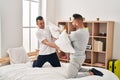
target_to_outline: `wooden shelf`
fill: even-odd
[[[108,38],[105,36],[93,36],[91,37],[98,38]]]
[[[106,51],[94,51],[92,52],[102,53],[106,53]]]
[[[94,63],[93,66],[105,68],[105,63]]]
[[[113,45],[113,39],[114,25],[114,21],[84,21],[84,25],[87,29],[88,28],[90,34],[89,43],[88,41],[88,46],[85,52],[86,54],[86,59],[90,59],[90,63],[89,61],[84,63],[84,65],[95,66],[105,68],[107,68],[108,62],[108,61],[112,59]],[[67,32],[70,33],[69,30],[71,30],[72,25],[72,21],[60,21],[59,20],[58,25],[65,25],[63,26],[68,28],[65,28],[69,31]],[[65,60],[67,59],[59,59],[63,61],[69,62],[69,59]],[[96,65],[96,63],[101,63],[101,62],[105,64],[103,65]],[[95,41],[97,41],[97,45],[96,43]],[[98,36],[99,35],[101,36]]]
[[[91,51],[93,50],[86,49],[86,51],[92,52]]]
[[[70,60],[66,59],[59,58],[60,61],[65,62],[70,62],[68,61]]]
[[[88,63],[84,62],[83,65],[86,65],[91,66],[91,63]]]

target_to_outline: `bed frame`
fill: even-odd
[[[28,53],[28,56],[32,62],[33,61],[37,58],[37,53],[38,55],[39,50],[35,50],[37,51],[31,52]],[[0,58],[0,64],[5,63],[10,63],[10,58],[8,57],[3,57],[5,58]]]

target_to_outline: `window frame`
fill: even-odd
[[[42,0],[35,1],[33,0],[23,0],[23,2],[26,1],[30,2],[29,3],[29,22],[28,26],[24,26],[24,23],[22,29],[24,30],[25,29],[29,29],[29,33],[27,34],[29,34],[29,38],[28,43],[29,41],[28,47],[29,45],[27,53],[28,52],[32,52],[31,47],[32,47],[32,43],[31,45],[32,42],[32,40],[31,33],[33,32],[31,32],[33,28],[36,29],[38,28],[36,26],[32,26],[31,23],[31,8],[32,10],[31,6],[32,8],[31,3],[33,2],[37,2],[39,4],[38,9],[38,15],[42,14]],[[39,42],[37,42],[37,50],[39,47]],[[24,36],[23,35],[23,40],[24,41]],[[24,43],[25,42],[23,42],[23,47],[24,45]],[[24,16],[24,11],[23,14]],[[22,34],[24,35],[24,33]],[[37,16],[36,15],[36,17],[37,17]],[[23,21],[24,21],[24,20],[23,19]],[[36,36],[36,35],[35,34],[35,36]]]

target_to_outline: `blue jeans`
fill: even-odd
[[[33,67],[42,67],[43,66],[45,62],[49,62],[53,67],[60,67],[61,65],[57,55],[56,52],[48,55],[40,55],[36,58],[38,59],[33,62]]]

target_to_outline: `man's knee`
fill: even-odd
[[[40,62],[39,62],[36,60],[34,61],[32,66],[35,67],[42,67],[44,63]]]
[[[35,67],[36,67],[36,60],[34,61],[32,66]]]

